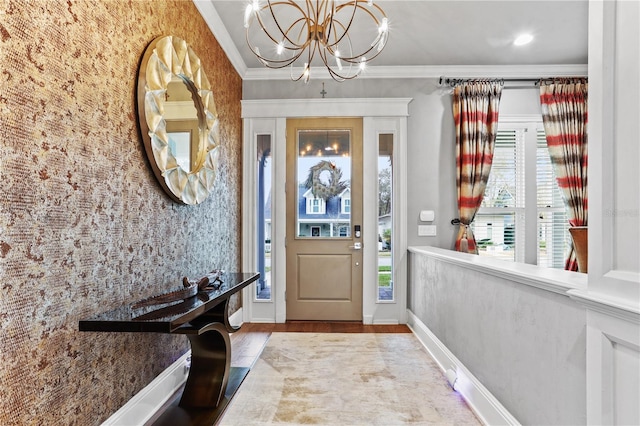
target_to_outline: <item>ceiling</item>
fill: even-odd
[[[588,0],[540,0],[536,1],[518,0],[487,1],[483,0],[456,1],[416,0],[377,0],[377,4],[383,8],[389,20],[390,32],[388,43],[380,55],[371,62],[364,77],[434,77],[446,74],[453,77],[508,77],[547,76],[540,73],[555,75],[586,75],[588,32]],[[244,10],[248,0],[193,0],[243,79],[277,79],[290,77],[290,70],[267,70],[251,52],[246,43],[243,21]],[[514,37],[526,31],[535,37],[530,44],[520,47],[513,46]]]

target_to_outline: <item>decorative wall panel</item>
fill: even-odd
[[[3,186],[0,196],[0,351],[0,425],[49,424],[82,425],[100,424],[189,348],[185,336],[77,332],[79,320],[135,300],[179,287],[183,274],[195,278],[214,268],[238,270],[240,263],[240,179],[241,131],[240,106],[242,82],[191,1],[8,1],[0,1],[0,180]],[[215,188],[208,200],[197,206],[176,205],[160,188],[147,162],[137,126],[135,94],[139,61],[147,44],[157,36],[174,34],[187,40],[203,61],[212,85],[221,125],[221,159]],[[234,311],[240,303],[234,299]]]

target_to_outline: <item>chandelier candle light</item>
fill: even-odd
[[[303,1],[281,0],[253,0],[246,7],[244,18],[247,44],[256,57],[268,68],[280,68],[291,67],[291,80],[309,82],[311,68],[316,52],[332,78],[338,82],[357,77],[365,68],[367,63],[379,55],[387,42],[389,29],[388,20],[383,10],[371,0],[336,1],[332,0],[307,0]],[[305,65],[301,68],[293,68],[299,58]]]

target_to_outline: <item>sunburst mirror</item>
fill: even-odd
[[[137,96],[139,125],[146,152],[155,175],[162,187],[173,200],[189,205],[198,204],[205,200],[213,188],[218,165],[219,149],[219,123],[211,89],[200,59],[184,39],[174,36],[162,36],[152,41],[144,53],[139,71]]]

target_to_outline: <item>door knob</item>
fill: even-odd
[[[348,247],[355,250],[359,250],[362,249],[362,244],[361,242],[357,242],[353,245]]]

